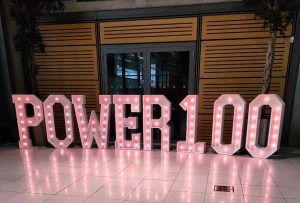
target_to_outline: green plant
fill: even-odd
[[[31,91],[35,91],[34,84],[35,79],[36,66],[33,60],[33,52],[45,52],[45,45],[41,33],[40,33],[38,21],[42,18],[46,16],[50,13],[64,11],[64,4],[62,0],[11,0],[10,11],[11,16],[15,19],[16,25],[16,32],[13,37],[15,49],[23,54],[23,58],[26,60],[23,60],[24,72],[25,79],[30,80]]]
[[[265,94],[269,93],[272,76],[272,70],[274,62],[275,54],[275,47],[276,41],[278,34],[283,35],[286,30],[288,26],[292,21],[293,17],[293,13],[292,10],[294,5],[296,5],[296,0],[245,0],[246,6],[253,9],[257,18],[263,20],[263,29],[267,29],[270,33],[269,38],[269,42],[268,49],[266,55],[266,61],[264,69],[263,84],[261,94]]]

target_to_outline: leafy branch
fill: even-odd
[[[50,13],[56,12],[60,12],[64,11],[64,5],[63,0],[11,0],[10,11],[11,16],[15,19],[16,25],[16,31],[13,37],[14,46],[17,51],[21,51],[23,57],[23,63],[24,77],[27,81],[26,84],[30,87],[26,88],[32,92],[36,92],[35,83],[36,65],[33,60],[33,54],[36,52],[45,52],[45,45],[41,33],[40,33],[38,21],[42,18],[46,16]]]
[[[269,42],[268,49],[266,55],[266,64],[265,62],[263,81],[262,94],[266,94],[269,93],[272,76],[272,71],[274,63],[276,47],[275,46],[277,38],[279,32],[282,36],[293,19],[293,7],[296,3],[296,0],[245,0],[246,6],[251,8],[255,11],[256,18],[263,20],[263,28],[269,30],[270,35],[269,36]]]

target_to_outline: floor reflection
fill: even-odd
[[[102,149],[83,149],[79,148],[67,149],[34,148],[21,150],[3,147],[0,151],[0,202],[63,202],[67,201],[76,202],[181,202],[189,203],[198,202],[300,202],[300,158],[294,157],[280,160],[272,159],[265,160],[252,158],[248,156],[226,156],[209,153],[205,154],[173,152],[128,150]],[[214,185],[223,185],[234,186],[234,192],[222,192],[214,191]]]

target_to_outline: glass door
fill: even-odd
[[[189,92],[189,82],[190,58],[191,51],[165,51],[153,50],[148,54],[150,54],[151,82],[150,94],[164,95],[171,101],[172,105],[171,120],[169,124],[171,127],[171,140],[174,144],[177,140],[184,139],[185,134],[186,114],[181,108],[179,104],[185,97]],[[160,143],[160,131],[157,129],[153,129],[154,137],[154,142]],[[153,113],[155,117],[160,117],[160,108],[154,106]]]
[[[118,48],[113,47],[105,49],[104,50],[102,57],[104,64],[102,72],[105,77],[102,77],[102,81],[104,81],[102,90],[103,89],[106,94],[113,95],[117,94],[126,95],[141,95],[145,94],[145,88],[144,84],[145,78],[145,68],[146,64],[145,59],[146,52],[138,49]],[[126,129],[126,139],[131,139],[131,133],[137,133],[142,131],[142,115],[137,113],[130,113],[130,106],[126,104],[126,117],[133,116],[138,118],[138,129],[134,130]],[[111,118],[110,127],[110,140],[112,143],[115,139],[115,122],[113,122],[115,119],[114,106],[112,106]]]
[[[104,93],[111,94],[138,94],[142,95],[155,94],[165,95],[172,103],[172,119],[169,123],[171,127],[171,142],[175,144],[179,140],[185,139],[186,112],[182,110],[179,104],[187,94],[193,94],[196,80],[195,75],[195,65],[194,61],[195,43],[170,43],[164,44],[160,44],[134,45],[108,45],[101,47],[102,57],[102,77]],[[154,143],[159,147],[161,138],[159,129],[153,129]],[[159,106],[153,106],[153,117],[158,119],[161,115]],[[139,117],[139,126],[142,126],[142,114],[132,114],[125,115]],[[111,134],[114,134],[114,122],[112,122]],[[129,130],[127,134],[133,133],[135,131]],[[142,129],[138,129],[137,132],[142,132]]]

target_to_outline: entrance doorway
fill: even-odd
[[[172,104],[171,120],[169,123],[171,127],[171,143],[175,144],[178,140],[185,139],[186,112],[182,110],[179,104],[187,94],[195,94],[195,64],[194,60],[195,50],[195,43],[166,43],[168,44],[118,45],[106,45],[101,47],[102,59],[102,88],[104,93],[112,95],[117,94],[164,95],[169,99]],[[125,116],[135,116],[139,118],[139,127],[136,131],[127,129],[127,134],[129,140],[132,133],[142,132],[142,114],[130,113]],[[160,144],[160,129],[153,129],[153,135],[154,147]],[[154,105],[153,110],[154,118],[158,118],[162,115],[160,107]],[[115,129],[114,122],[111,122],[111,136],[114,140]],[[126,112],[131,111],[127,106]],[[114,112],[111,113],[114,117]]]

